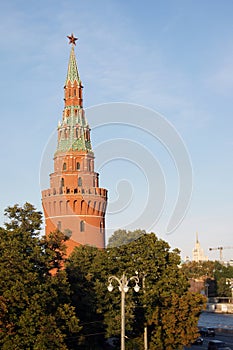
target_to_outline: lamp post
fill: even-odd
[[[147,325],[145,325],[144,328],[144,350],[148,350],[148,342],[147,329]],[[146,274],[143,274],[142,282],[143,292],[144,294],[145,292],[145,280]]]
[[[112,284],[113,280],[117,281],[119,286],[119,290],[121,293],[121,350],[125,350],[125,295],[128,291],[129,289],[129,285],[128,287],[129,282],[133,280],[135,284],[134,288],[135,292],[138,292],[140,288],[138,284],[139,282],[139,278],[137,275],[133,276],[128,279],[127,278],[124,272],[121,278],[119,278],[113,275],[108,278],[109,285],[108,286],[108,291],[111,292],[114,288]]]

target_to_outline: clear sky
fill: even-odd
[[[63,104],[63,91],[70,49],[66,36],[73,32],[79,38],[76,49],[79,71],[84,87],[84,100],[85,108],[101,104],[120,102],[138,104],[159,112],[171,123],[187,147],[193,167],[193,192],[189,209],[180,226],[170,235],[166,235],[166,227],[177,197],[178,186],[177,173],[173,162],[161,142],[154,145],[149,136],[118,126],[112,131],[105,128],[92,131],[92,141],[94,149],[110,135],[113,142],[119,138],[135,142],[135,155],[138,145],[144,144],[159,163],[165,179],[166,193],[163,212],[153,227],[143,221],[141,228],[149,228],[171,244],[172,248],[179,247],[183,256],[191,256],[195,241],[195,233],[199,232],[199,239],[207,255],[213,259],[219,256],[216,252],[208,252],[208,247],[233,246],[233,161],[232,157],[233,141],[233,2],[229,0],[170,0],[138,1],[109,0],[87,1],[75,0],[13,0],[0,2],[0,68],[1,128],[0,149],[1,169],[0,196],[1,224],[4,219],[2,212],[6,206],[29,201],[41,210],[40,181],[41,161],[45,147],[62,114]],[[130,162],[121,157],[116,164],[110,161],[99,169],[102,186],[108,188],[110,209],[117,203],[117,196],[130,195],[122,200],[127,208],[125,212],[122,208],[114,215],[107,213],[107,224],[111,228],[122,228],[128,224],[126,217],[130,219],[132,229],[138,223],[134,215],[138,217],[148,201],[148,176],[143,168],[138,171],[130,167]],[[233,249],[228,249],[223,252],[225,259],[233,259]],[[123,179],[128,183],[121,182],[122,188],[116,193],[117,184]],[[91,126],[99,121],[89,120]],[[147,130],[151,125],[145,125]]]

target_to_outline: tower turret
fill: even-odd
[[[103,188],[99,188],[99,174],[94,171],[94,154],[91,147],[90,130],[83,107],[82,91],[83,87],[79,76],[74,48],[76,39],[73,34],[68,37],[72,46],[71,49],[66,80],[64,88],[64,100],[65,104],[61,121],[58,125],[57,148],[54,155],[54,171],[50,176],[50,188],[46,190],[42,191],[42,201],[45,217],[46,235],[58,228],[71,237],[67,244],[69,254],[75,246],[87,244],[101,248],[105,247],[105,215],[107,200],[107,190]]]

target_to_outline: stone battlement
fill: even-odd
[[[53,188],[47,189],[42,191],[42,198],[44,198],[54,196],[58,196],[62,194],[65,195],[78,195],[76,194],[91,196],[99,196],[105,198],[103,199],[107,199],[107,190],[103,188],[82,188],[78,187],[74,188],[65,188],[61,187],[63,188]]]

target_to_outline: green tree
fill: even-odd
[[[145,275],[145,290],[138,295],[136,295],[131,287],[129,298],[132,301],[127,306],[129,312],[135,317],[128,318],[128,326],[132,334],[136,334],[143,331],[142,326],[149,325],[149,331],[150,349],[178,349],[185,345],[189,344],[195,337],[197,333],[197,324],[198,318],[204,303],[204,299],[198,296],[198,301],[195,294],[189,297],[188,292],[189,282],[179,267],[180,261],[179,250],[171,251],[168,243],[157,238],[154,233],[142,235],[138,240],[134,241],[127,245],[115,248],[108,252],[109,267],[114,266],[115,269],[114,274],[119,274],[125,270],[129,276],[138,271],[141,276]],[[112,323],[111,328],[111,333],[117,326],[117,322],[111,322],[113,315],[109,314],[107,309],[105,316],[105,321],[108,326]],[[159,325],[155,322],[154,317],[159,310],[159,322],[167,326],[166,331],[164,327],[161,328],[161,332],[154,337],[154,331],[157,330]],[[174,336],[174,318],[176,327],[175,333],[183,335],[179,337]],[[187,307],[182,309],[180,306],[182,301],[187,303]],[[182,321],[190,317],[190,323]],[[111,298],[107,293],[106,297]],[[112,305],[115,300],[111,300]],[[141,322],[144,318],[144,324]],[[104,305],[108,305],[106,301]]]
[[[203,281],[203,286],[208,283],[208,296],[228,297],[232,296],[231,295],[231,291],[230,284],[227,284],[228,279],[233,279],[233,266],[226,266],[222,263],[218,261],[209,261],[197,262],[193,261],[182,264],[182,269],[185,275],[190,279],[199,279]]]
[[[151,340],[150,345],[150,349],[155,349],[171,350],[173,349],[182,350],[184,345],[188,345],[198,336],[197,321],[198,317],[203,306],[203,296],[200,294],[195,294],[187,292],[180,296],[178,294],[171,291],[171,295],[169,297],[161,298],[160,302],[155,309],[153,314],[148,323],[149,325],[149,331]]]
[[[67,272],[69,276],[74,276],[72,284],[78,281],[75,285],[77,295],[81,295],[83,287],[88,295],[86,302],[83,297],[83,308],[88,307],[93,320],[102,320],[105,328],[106,337],[119,336],[121,327],[120,307],[121,299],[117,283],[111,293],[107,291],[108,277],[114,275],[120,278],[124,272],[130,278],[137,271],[140,278],[141,290],[136,294],[132,287],[126,294],[126,332],[127,336],[126,349],[138,349],[142,348],[144,326],[148,326],[149,349],[180,349],[191,342],[197,334],[197,324],[200,313],[204,305],[204,298],[200,295],[193,294],[188,292],[189,284],[187,278],[179,267],[180,261],[179,250],[171,251],[168,243],[157,238],[155,234],[147,234],[143,232],[139,238],[125,245],[104,250],[93,250],[88,247],[77,248],[70,259]],[[144,288],[142,288],[142,280],[144,280]],[[134,286],[131,282],[130,287]]]
[[[27,203],[22,207],[16,205],[5,210],[7,221],[4,228],[0,228],[0,277],[1,281],[0,290],[0,345],[3,350],[25,349],[42,350],[55,348],[60,349],[74,349],[74,344],[78,339],[78,333],[81,329],[74,309],[70,304],[70,289],[66,274],[62,268],[64,253],[64,243],[65,237],[59,232],[52,233],[48,238],[39,236],[42,219],[42,214],[36,210],[31,204]],[[52,275],[50,270],[56,268],[57,273]],[[74,343],[74,335],[77,338]]]
[[[111,237],[109,238],[108,247],[109,248],[118,247],[122,245],[127,244],[135,240],[136,240],[146,233],[146,231],[144,230],[140,230],[140,229],[132,231],[128,231],[119,229],[120,230],[115,231]]]
[[[214,278],[214,274],[216,266],[214,265],[216,265],[214,261],[201,261],[197,262],[195,261],[191,261],[183,264],[182,265],[182,269],[188,278]]]
[[[233,266],[226,266],[221,263],[217,261],[215,261],[214,277],[216,282],[217,288],[216,295],[222,297],[231,297],[232,293],[231,292],[231,285],[227,283],[229,279],[233,279]]]
[[[81,247],[76,247],[72,255],[71,255],[66,263],[66,270],[72,290],[72,301],[73,305],[76,305],[76,313],[83,326],[80,335],[81,341],[79,345],[79,349],[98,349],[102,350],[103,348],[105,329],[103,322],[103,316],[98,311],[98,302],[97,297],[98,291],[96,291],[95,286],[99,277],[99,272],[101,268],[102,256],[103,252],[95,247],[85,246],[79,246]]]

